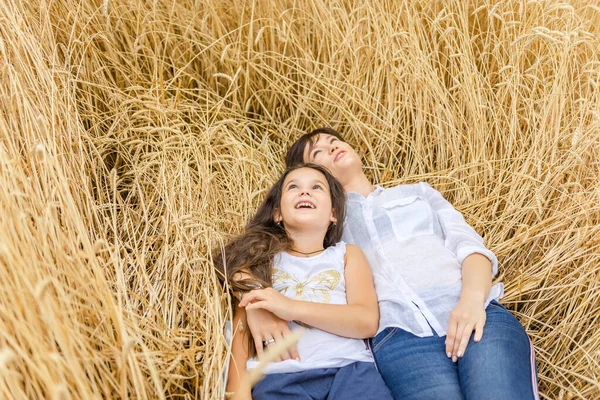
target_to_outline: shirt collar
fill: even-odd
[[[385,190],[382,186],[378,185],[374,185],[375,189],[373,192],[369,193],[367,197],[366,198],[362,195],[358,193],[354,192],[347,192],[346,195],[347,200],[353,201],[360,201],[371,200],[377,197]]]

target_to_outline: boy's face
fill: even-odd
[[[335,136],[327,134],[318,134],[312,142],[306,145],[304,152],[304,162],[310,162],[324,166],[326,168],[344,185],[355,171],[362,169],[362,163],[360,158],[352,147],[347,143],[340,140]]]

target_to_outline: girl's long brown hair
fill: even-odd
[[[231,240],[215,258],[215,266],[219,272],[221,279],[226,280],[231,291],[248,291],[259,288],[257,283],[264,287],[272,287],[272,272],[273,260],[276,254],[289,249],[291,243],[283,227],[275,223],[274,219],[275,211],[280,208],[283,185],[286,178],[292,171],[302,168],[311,168],[323,174],[328,184],[331,198],[332,208],[337,219],[340,223],[330,225],[326,233],[323,243],[324,249],[340,241],[343,231],[343,221],[345,214],[345,200],[343,187],[326,168],[316,164],[308,163],[301,163],[287,169],[269,191],[259,209],[246,226],[243,233]]]
[[[292,171],[302,168],[310,168],[320,172],[325,176],[330,192],[332,208],[339,223],[330,224],[323,241],[324,249],[341,241],[345,211],[345,197],[343,187],[326,168],[316,164],[307,163],[296,165],[287,169],[269,191],[265,199],[254,216],[247,225],[243,233],[230,241],[214,259],[214,264],[218,271],[221,279],[227,281],[230,291],[248,291],[260,288],[258,284],[264,288],[272,286],[272,274],[273,260],[276,254],[289,249],[291,243],[283,227],[275,223],[274,219],[275,211],[280,208],[283,185],[286,178]],[[250,330],[245,330],[247,337],[247,347],[251,357],[257,353]]]

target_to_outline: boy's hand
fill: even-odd
[[[483,334],[483,330],[486,320],[486,313],[483,302],[470,299],[465,299],[461,298],[456,306],[451,312],[447,334],[446,343],[446,354],[455,362],[464,355],[472,333],[475,330],[474,341],[479,343]]]

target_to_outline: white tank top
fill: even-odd
[[[330,246],[321,254],[311,257],[296,257],[284,252],[277,254],[274,259],[273,272],[273,287],[287,297],[298,300],[332,304],[347,304],[344,274],[345,270],[344,259],[347,245],[343,242],[339,242],[334,246]],[[339,368],[355,362],[373,362],[371,352],[367,349],[363,340],[342,337],[314,328],[304,328],[293,322],[289,322],[290,330],[305,329],[304,333],[297,345],[301,361],[289,360],[269,364],[265,370],[265,374],[297,372],[312,369],[325,368]],[[253,358],[247,362],[247,370],[253,369],[257,364],[257,360]]]

